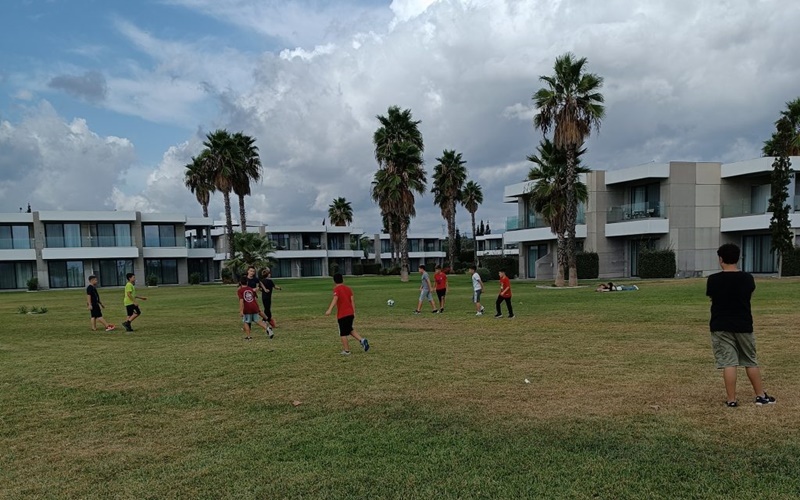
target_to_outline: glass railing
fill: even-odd
[[[202,239],[186,239],[186,248],[193,249],[201,249],[214,248],[212,240]]]
[[[754,202],[754,200],[750,198],[743,198],[736,200],[725,203],[721,207],[721,218],[746,216],[753,215],[762,215],[767,213],[768,204],[768,200],[764,199],[760,199]]]
[[[90,236],[77,238],[71,237],[50,236],[45,238],[45,248],[65,248],[98,247],[130,247],[134,246],[133,242],[128,238],[118,238],[111,236]]]
[[[650,218],[659,218],[663,219],[667,218],[664,202],[642,202],[615,206],[613,206],[608,209],[606,221],[609,223],[624,222],[634,220],[638,220]]]
[[[537,215],[532,216],[528,216],[527,219],[522,219],[516,216],[506,217],[506,230],[509,231],[524,229],[549,228],[550,224],[545,219]],[[580,207],[576,218],[576,224],[585,224],[585,214],[582,207]]]
[[[0,238],[0,250],[13,249],[31,249],[35,248],[34,238]]]

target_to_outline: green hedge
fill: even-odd
[[[638,264],[639,277],[644,279],[651,278],[674,278],[677,271],[675,252],[672,250],[644,250],[640,252]]]
[[[499,270],[504,270],[509,278],[513,279],[518,276],[519,266],[519,258],[516,256],[490,256],[482,258],[482,265],[488,270],[491,277],[497,279]]]
[[[353,274],[357,276],[362,275],[364,274],[363,265],[359,263],[355,263],[354,265],[353,263]]]
[[[800,247],[796,246],[789,252],[782,256],[781,271],[781,276],[800,276]]]
[[[491,281],[492,277],[490,274],[490,271],[486,268],[481,267],[476,270],[479,275],[480,276],[482,281],[485,282]]]
[[[366,275],[375,274],[381,274],[381,264],[377,263],[366,263],[362,265],[362,270],[363,274],[368,274]]]
[[[576,255],[576,259],[577,275],[578,279],[596,279],[599,275],[599,257],[597,253],[591,252],[578,252]]]

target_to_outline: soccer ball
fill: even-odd
[[[395,302],[394,300],[390,299],[388,300],[387,301],[387,306],[392,307],[394,306]]]

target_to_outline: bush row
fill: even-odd
[[[677,267],[675,253],[673,250],[644,250],[639,254],[638,269],[639,277],[643,279],[654,278],[674,278],[677,271]]]
[[[792,251],[788,252],[782,256],[781,269],[781,276],[800,276],[800,247],[794,247]]]

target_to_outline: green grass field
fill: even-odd
[[[474,317],[468,276],[451,276],[446,313],[413,315],[418,293],[416,277],[404,285],[396,277],[347,279],[357,295],[356,329],[370,340],[372,351],[341,357],[335,317],[324,317],[333,283],[328,279],[280,280],[273,307],[278,324],[274,341],[258,331],[252,343],[242,341],[234,286],[139,288],[148,298],[133,334],[90,332],[83,290],[0,294],[0,498],[426,498],[793,498],[800,495],[800,341],[798,337],[800,280],[759,279],[752,305],[766,389],[779,400],[773,407],[755,407],[744,372],[739,379],[740,409],[725,409],[722,379],[714,367],[707,331],[708,311],[704,280],[643,282],[639,292],[595,293],[593,287],[548,291],[531,282],[513,282],[515,320]],[[119,325],[123,316],[122,289],[101,289],[107,319]],[[46,315],[18,314],[21,306],[47,306]],[[486,307],[492,311],[497,281],[487,283]]]

